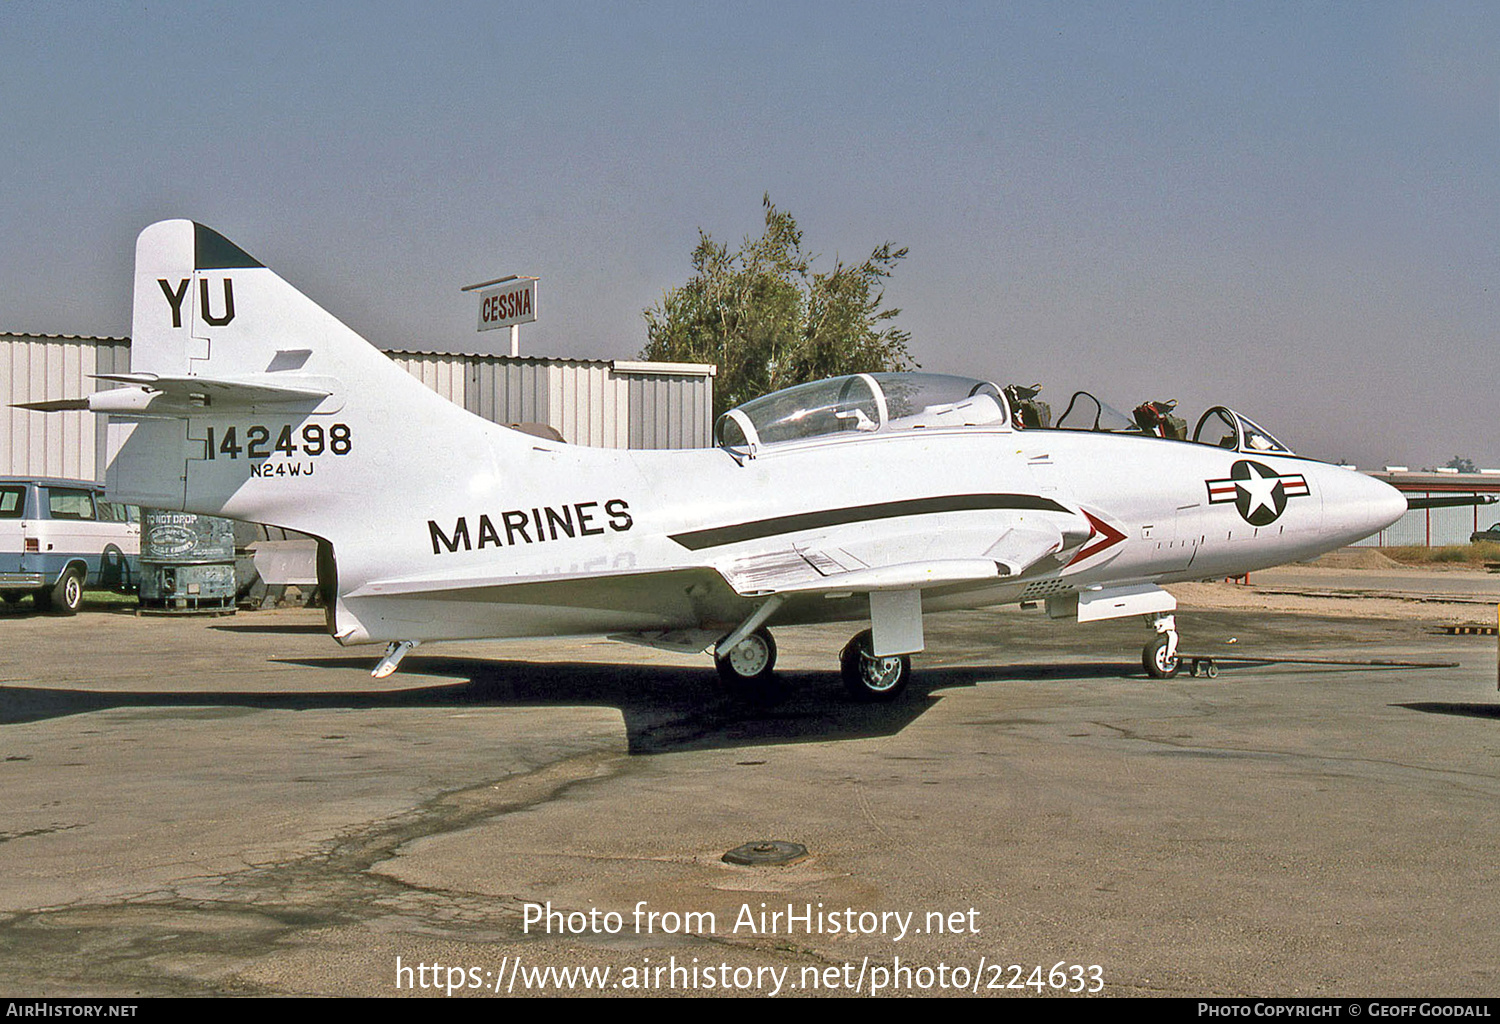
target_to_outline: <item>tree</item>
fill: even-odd
[[[767,194],[764,198],[765,230],[759,239],[748,238],[735,253],[701,230],[692,258],[694,274],[684,285],[668,290],[658,305],[644,311],[648,341],[640,356],[646,360],[712,363],[718,365],[714,414],[774,390],[825,377],[851,373],[907,370],[916,367],[908,352],[909,333],[889,323],[901,310],[883,308],[883,282],[909,250],[884,243],[863,263],[850,267],[838,261],[828,273],[814,271],[802,247],[802,234],[792,216],[775,208]]]
[[[1447,462],[1445,468],[1455,469],[1460,473],[1475,473],[1478,471],[1474,462],[1466,457],[1455,456]]]

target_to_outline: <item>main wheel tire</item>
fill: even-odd
[[[841,676],[846,687],[853,696],[864,701],[893,701],[907,687],[911,674],[910,655],[894,655],[877,657],[872,654],[872,633],[867,629],[853,637],[841,652],[840,659]]]
[[[55,613],[62,615],[75,615],[80,609],[83,601],[84,581],[83,574],[76,568],[68,568],[60,577],[49,593],[49,609]]]
[[[1176,677],[1181,667],[1181,659],[1174,654],[1168,657],[1169,637],[1165,634],[1160,634],[1144,647],[1142,655],[1142,666],[1150,677],[1161,679]]]
[[[777,654],[775,642],[768,630],[758,628],[723,656],[715,655],[715,666],[722,680],[741,695],[764,700],[774,699],[780,695],[773,678]]]

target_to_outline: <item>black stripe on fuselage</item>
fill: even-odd
[[[1055,501],[1038,495],[1018,494],[965,494],[902,500],[796,514],[676,534],[670,538],[691,551],[754,540],[781,534],[901,517],[962,511],[1017,509],[1068,513],[1068,509]]]

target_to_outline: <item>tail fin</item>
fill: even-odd
[[[198,223],[174,219],[149,226],[137,240],[131,373],[114,378],[130,387],[98,393],[91,405],[135,422],[111,425],[117,452],[109,467],[108,487],[125,501],[279,525],[322,536],[339,546],[339,534],[357,533],[415,486],[462,465],[472,473],[510,433],[443,400],[238,246]]]

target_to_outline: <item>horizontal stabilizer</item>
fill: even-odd
[[[23,403],[14,403],[9,407],[42,412],[54,412],[88,410],[90,406],[87,398],[79,398]]]
[[[288,380],[284,374],[237,378],[215,378],[200,376],[162,376],[149,373],[95,374],[96,379],[138,386],[176,398],[192,399],[202,398],[212,405],[236,405],[320,401],[333,393],[328,381],[317,381],[301,376]]]
[[[165,377],[147,373],[93,375],[96,379],[131,385],[97,392],[80,398],[17,404],[12,407],[44,412],[84,410],[126,417],[178,417],[200,414],[206,410],[243,410],[271,405],[298,405],[309,411],[336,412],[337,403],[330,406],[327,400],[334,395],[337,383],[329,378],[277,375],[272,381],[255,378],[212,378],[199,376]]]

